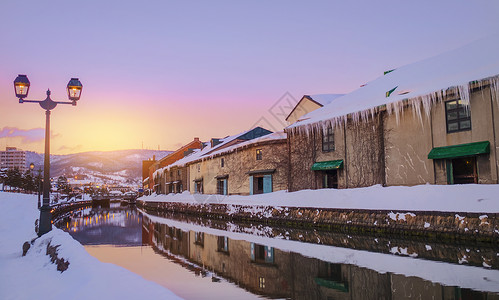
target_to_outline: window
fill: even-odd
[[[201,246],[204,246],[204,232],[195,232],[194,235],[194,243]]]
[[[334,142],[334,133],[332,128],[330,126],[325,133],[323,131],[322,144],[322,151],[325,152],[335,151]]]
[[[223,169],[224,165],[224,158],[221,158],[221,166]]]
[[[195,188],[194,192],[197,193],[202,194],[203,192],[203,181],[201,180],[195,180],[194,185],[194,190]]]
[[[200,164],[198,164],[197,167],[197,171],[200,172]]]
[[[180,176],[181,176],[181,171],[179,168],[177,171],[177,175]]]
[[[470,110],[469,106],[463,104],[462,100],[454,100],[445,102],[446,117],[447,133],[457,132],[462,131],[471,130],[471,121]]]
[[[217,239],[217,251],[222,252],[228,253],[229,252],[229,248],[228,241],[229,243],[228,237],[224,236],[218,236]]]
[[[262,160],[262,149],[257,149],[256,152],[256,160]]]
[[[259,277],[259,287],[262,289],[266,288],[265,287],[265,278],[263,277]]]
[[[252,262],[273,264],[274,262],[274,248],[272,247],[262,245],[253,243],[251,243],[251,258]]]

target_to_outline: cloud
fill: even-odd
[[[45,128],[35,128],[26,130],[13,127],[5,127],[0,130],[0,138],[15,137],[21,137],[21,143],[33,143],[43,141],[45,137]],[[55,134],[51,131],[51,138],[54,138],[60,136],[59,134]]]

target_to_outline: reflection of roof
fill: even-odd
[[[493,93],[499,93],[499,81],[497,77],[499,73],[499,35],[494,35],[449,52],[418,62],[398,68],[370,82],[364,86],[324,106],[305,115],[297,122],[286,128],[290,129],[299,127],[304,129],[319,125],[324,126],[333,126],[345,121],[348,114],[355,120],[366,119],[385,105],[389,113],[395,112],[396,116],[402,107],[401,101],[409,99],[416,110],[422,103],[424,110],[429,110],[431,103],[442,100],[448,88],[452,86],[452,92],[458,93],[465,102],[469,101],[469,83],[476,80],[489,79],[493,80]]]

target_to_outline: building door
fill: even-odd
[[[262,176],[256,176],[258,177],[254,177],[254,194],[262,194],[264,191],[264,177]]]
[[[322,185],[323,185],[322,188],[332,188],[337,189],[338,187],[338,181],[337,170],[328,170],[323,172]]]
[[[472,156],[474,157],[469,157],[452,159],[450,164],[448,164],[448,175],[452,174],[452,176],[448,176],[448,184],[461,184],[478,183],[478,179],[476,163],[476,156]]]
[[[217,193],[221,195],[227,195],[227,179],[218,179],[217,182]]]

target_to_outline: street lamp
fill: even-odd
[[[33,171],[35,167],[34,163],[30,163],[29,167],[30,171],[31,179],[34,183],[34,180]],[[31,186],[32,188],[31,184],[31,182],[29,186],[30,190],[30,194],[32,193]]]
[[[40,166],[38,170],[37,169],[38,174],[37,178],[38,184],[38,188],[37,186],[38,192],[38,201],[37,208],[40,209],[41,205],[41,201],[40,196],[41,198],[41,193],[42,183],[43,181],[41,177],[41,173],[42,171]]]
[[[68,97],[71,102],[67,102],[53,101],[50,97],[51,91],[47,90],[47,98],[44,100],[24,100],[28,95],[30,83],[26,75],[20,75],[14,80],[14,86],[16,97],[19,98],[19,103],[38,103],[46,112],[45,142],[44,165],[43,196],[43,204],[40,209],[40,225],[38,235],[40,236],[48,232],[52,229],[51,220],[50,195],[50,116],[51,110],[55,108],[59,104],[71,104],[75,106],[80,98],[82,89],[82,85],[78,78],[71,78],[67,85],[67,89]]]

